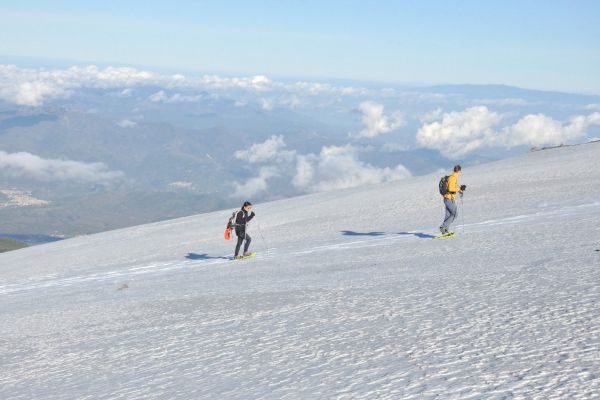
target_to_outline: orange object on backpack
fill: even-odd
[[[224,233],[224,236],[225,240],[230,240],[231,238],[231,227],[227,227]]]

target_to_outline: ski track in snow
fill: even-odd
[[[597,191],[599,151],[585,147],[535,154],[506,162],[502,177],[516,176],[525,182],[515,197],[494,202],[496,192],[469,202],[473,216],[455,238],[431,241],[432,228],[398,233],[375,218],[383,210],[395,210],[395,203],[385,204],[370,214],[359,207],[375,195],[361,188],[339,201],[333,193],[317,195],[313,212],[322,213],[305,223],[295,214],[292,227],[273,228],[281,236],[267,252],[260,252],[261,237],[254,234],[253,248],[260,251],[254,259],[234,263],[215,253],[188,260],[184,254],[197,248],[231,248],[221,240],[194,241],[194,219],[185,219],[34,248],[0,257],[20,263],[0,278],[0,399],[415,399],[600,399],[600,259],[598,246],[600,204]],[[564,194],[539,200],[536,191],[547,188],[546,183],[536,188],[525,178],[541,176],[540,171],[555,178]],[[46,248],[56,270],[42,268],[37,274],[37,256]],[[308,198],[276,203],[282,214],[313,200]],[[340,222],[334,212],[341,205],[359,212]],[[405,224],[412,226],[431,225],[419,215]],[[305,232],[306,226],[321,222],[322,215],[333,215],[313,231]],[[489,182],[488,166],[480,166],[481,181]],[[559,173],[581,179],[576,187]],[[129,247],[147,240],[152,243],[140,249]],[[534,163],[541,157],[552,169]],[[340,231],[354,225],[358,231]]]

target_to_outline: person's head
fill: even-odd
[[[459,173],[460,175],[461,170],[461,166],[459,165],[455,165],[453,170],[454,170],[455,173]]]
[[[243,210],[247,211],[245,212],[250,212],[251,208],[252,210],[252,205],[249,201],[245,201],[242,207]]]

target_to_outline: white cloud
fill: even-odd
[[[173,189],[193,189],[194,187],[193,183],[188,181],[177,181],[173,182],[170,182],[168,186]]]
[[[365,138],[372,138],[384,133],[388,133],[403,126],[405,123],[403,115],[399,112],[395,112],[390,116],[386,116],[383,114],[384,110],[384,105],[370,101],[366,101],[359,104],[359,110],[363,113],[362,120],[364,127],[357,136]]]
[[[489,143],[493,138],[494,133],[493,127],[502,121],[503,116],[495,112],[489,110],[484,106],[470,108],[460,112],[454,112],[444,113],[438,121],[423,124],[417,133],[416,138],[418,143],[425,147],[439,150],[446,157],[455,159],[463,156]]]
[[[71,95],[71,91],[68,87],[50,82],[39,80],[22,81],[18,79],[14,79],[9,75],[8,77],[2,76],[14,71],[10,68],[0,65],[0,99],[19,105],[30,106],[40,106],[46,98],[65,98]]]
[[[542,114],[532,114],[522,117],[515,123],[500,129],[495,128],[504,119],[503,115],[489,110],[484,106],[470,108],[460,112],[444,113],[438,121],[423,124],[417,133],[417,142],[425,147],[439,150],[445,156],[452,159],[460,158],[480,148],[500,146],[508,148],[524,145],[536,146],[545,145],[557,145],[583,136],[587,128],[592,125],[600,125],[600,113],[593,113],[587,116],[575,116],[570,118],[568,122],[564,123]]]
[[[322,148],[319,154],[299,154],[294,150],[284,150],[285,144],[282,136],[273,136],[265,142],[251,146],[250,150],[242,150],[235,153],[237,158],[252,163],[263,162],[271,165],[261,168],[259,175],[249,180],[245,184],[236,183],[236,197],[250,196],[268,190],[268,179],[278,176],[288,177],[292,185],[301,192],[316,192],[347,188],[368,184],[373,184],[401,179],[411,176],[410,172],[402,165],[398,165],[394,168],[378,168],[358,160],[358,149],[350,145],[340,146],[326,146]]]
[[[295,156],[295,152],[284,150],[285,146],[284,140],[282,136],[277,136],[273,135],[263,143],[253,144],[249,149],[236,151],[234,155],[236,159],[247,161],[250,163],[257,163],[277,160],[281,161],[286,160],[290,160]]]
[[[334,86],[330,84],[313,82],[295,82],[297,83],[286,85],[281,85],[281,87],[289,91],[305,93],[311,96],[324,95],[336,95],[355,96],[366,95],[374,92],[363,88]]]
[[[420,115],[417,117],[422,123],[426,123],[431,122],[438,120],[441,116],[443,112],[443,108],[438,108]]]
[[[149,100],[153,102],[165,102],[167,99],[168,101],[168,97],[165,92],[165,91],[161,90],[149,96]]]
[[[266,111],[271,111],[277,106],[281,107],[285,107],[291,109],[296,109],[303,104],[301,98],[296,94],[291,93],[277,96],[270,98],[263,97],[258,99],[259,102],[262,109]],[[310,102],[314,107],[315,103],[314,100]]]
[[[315,158],[314,155],[298,155],[296,161],[296,171],[292,181],[293,185],[298,188],[305,189],[309,187],[315,176],[315,167],[313,166],[313,162]]]
[[[129,88],[126,88],[119,92],[118,95],[120,97],[131,97],[133,93],[133,89]]]
[[[283,87],[283,85],[272,82],[266,76],[258,76],[238,78],[225,78],[212,75],[203,76],[198,78],[188,78],[180,74],[172,75],[162,75],[147,71],[124,67],[108,67],[103,69],[93,66],[80,67],[76,66],[64,69],[33,69],[19,68],[13,65],[0,65],[0,100],[4,100],[15,104],[29,106],[41,106],[46,100],[68,97],[75,89],[90,88],[99,88],[103,89],[116,88],[123,89],[118,95],[124,97],[128,96],[132,93],[128,89],[136,86],[153,85],[169,88],[204,89],[237,89],[261,92],[270,90],[274,87]],[[163,98],[167,102],[197,101],[200,97],[178,94]]]
[[[261,167],[258,176],[249,179],[243,183],[234,182],[234,186],[235,190],[231,197],[240,198],[251,198],[256,195],[264,192],[268,190],[268,180],[279,175],[278,171],[275,167],[269,166],[271,167]]]
[[[164,79],[157,75],[147,71],[140,71],[133,68],[122,68],[108,67],[102,70],[95,66],[81,67],[72,67],[65,69],[48,70],[44,69],[24,69],[11,65],[0,65],[0,99],[19,105],[32,106],[38,106],[51,99],[68,97],[75,89],[88,87],[93,88],[109,88],[128,87],[148,82],[161,83],[167,83]]]
[[[117,125],[123,128],[131,128],[137,126],[137,122],[129,120],[130,119],[123,119],[117,123]]]
[[[153,102],[158,102],[170,104],[175,103],[191,102],[195,102],[201,100],[202,96],[200,95],[185,95],[178,93],[168,96],[165,91],[161,90],[149,96],[149,100]]]
[[[571,117],[567,123],[563,123],[543,114],[528,115],[522,118],[513,125],[505,128],[500,132],[498,141],[506,147],[513,147],[521,145],[539,146],[544,145],[558,145],[582,137],[589,126],[596,125],[600,125],[600,113],[596,112],[586,116],[577,116]]]
[[[590,104],[586,105],[585,109],[590,110],[600,110],[600,104]]]
[[[378,168],[357,159],[357,149],[350,145],[344,146],[329,146],[323,147],[319,155],[309,155],[299,159],[297,163],[296,175],[292,181],[297,188],[310,192],[317,192],[334,190],[392,181],[406,178],[411,176],[410,172],[402,165],[398,165],[394,168]]]
[[[271,111],[273,108],[273,102],[271,99],[261,98],[260,100],[262,109],[267,111]]]
[[[204,75],[199,82],[205,86],[216,89],[242,89],[251,90],[259,92],[265,92],[271,90],[274,84],[270,79],[265,76],[261,75],[240,78],[236,77],[231,78],[227,77],[222,77],[215,75]]]
[[[124,174],[119,171],[110,171],[104,163],[85,163],[76,161],[53,159],[45,159],[33,154],[24,152],[14,153],[7,153],[0,150],[0,173],[14,177],[30,178],[43,181],[71,181],[104,183],[123,178]]]
[[[213,75],[190,77],[179,74],[167,75],[126,67],[114,67],[100,68],[93,65],[81,67],[77,66],[63,69],[36,69],[20,68],[13,65],[0,65],[0,99],[15,104],[29,106],[39,106],[50,100],[69,97],[74,91],[85,89],[119,89],[113,94],[120,97],[132,96],[134,87],[143,86],[156,86],[166,89],[184,89],[188,91],[242,91],[254,95],[275,91],[279,99],[276,103],[294,108],[300,104],[303,96],[332,96],[336,97],[347,96],[389,96],[390,89],[369,89],[312,82],[285,83],[273,81],[263,75],[244,77],[224,77]],[[157,94],[159,101],[171,102],[196,101],[200,97],[180,94],[175,94],[163,98]]]

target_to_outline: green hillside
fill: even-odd
[[[20,249],[28,246],[26,243],[22,242],[9,238],[1,238],[0,236],[0,253],[6,252],[8,251]]]

